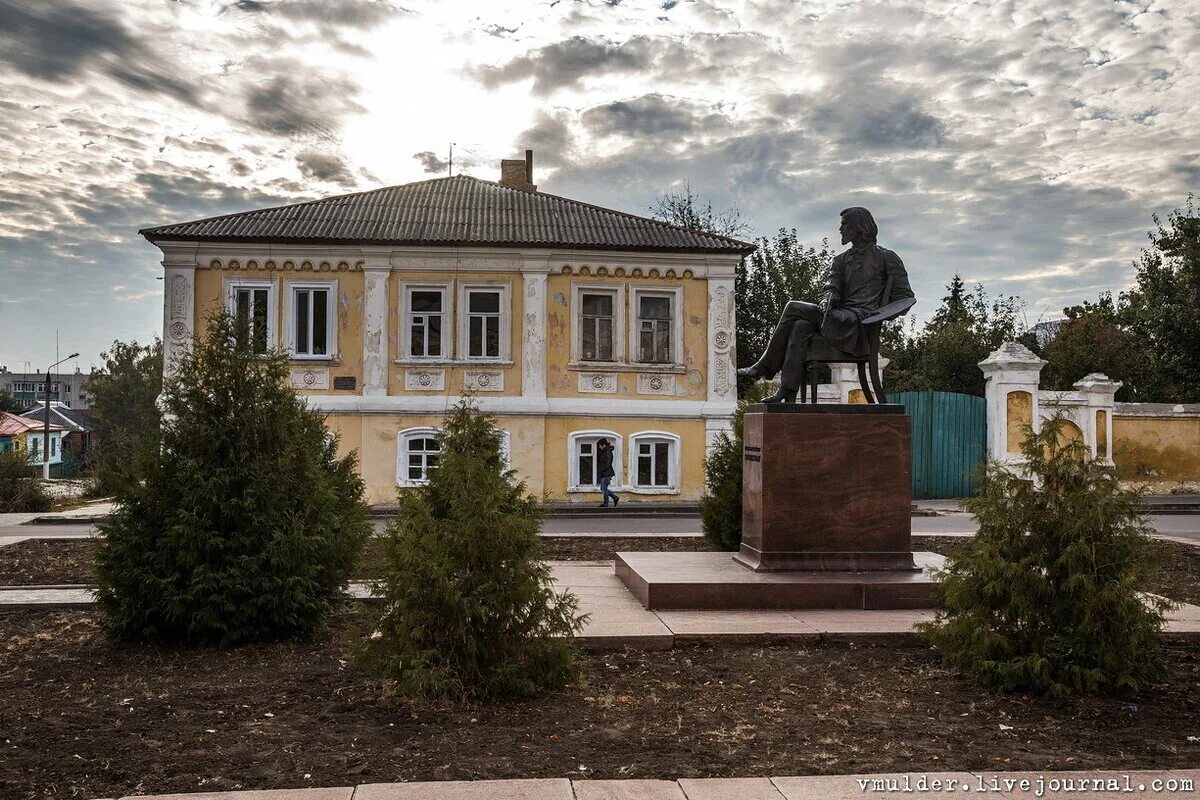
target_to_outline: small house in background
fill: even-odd
[[[24,453],[30,466],[40,466],[43,462],[43,451],[44,423],[6,412],[0,412],[0,450]],[[49,445],[49,460],[52,470],[52,474],[61,473],[62,455],[62,437],[66,431],[63,427],[52,422],[50,426]]]
[[[289,356],[291,383],[340,435],[343,449],[356,450],[370,503],[392,502],[397,488],[422,484],[439,458],[439,427],[445,413],[466,391],[501,427],[506,458],[533,494],[550,500],[593,503],[599,499],[597,441],[604,437],[614,444],[615,487],[644,501],[696,500],[703,493],[706,450],[730,424],[736,406],[734,270],[755,245],[538,191],[533,178],[532,150],[524,160],[504,160],[498,182],[461,175],[141,230],[164,254],[164,363],[168,372],[216,307],[246,319],[254,348],[282,350]]]
[[[90,451],[99,441],[101,426],[89,410],[68,407],[65,403],[52,401],[50,405],[51,426],[60,426],[64,432],[62,440],[62,476],[67,477],[74,477],[86,472]],[[44,419],[45,403],[38,403],[33,407],[23,412],[19,415],[38,424],[40,431]]]

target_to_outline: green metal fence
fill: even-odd
[[[985,399],[976,396],[945,392],[905,392],[888,395],[888,402],[903,404],[912,419],[912,489],[914,499],[967,497],[976,492],[981,467],[986,458],[986,418]]]

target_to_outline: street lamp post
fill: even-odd
[[[44,387],[45,406],[44,411],[44,430],[42,451],[43,461],[43,479],[48,480],[50,476],[50,451],[49,447],[50,435],[50,403],[51,369],[66,361],[78,357],[79,353],[74,353],[50,366],[47,370]]]

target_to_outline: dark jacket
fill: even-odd
[[[601,479],[615,476],[615,472],[613,468],[613,451],[614,449],[612,445],[606,446],[601,445],[597,447],[598,454],[597,458],[598,476]]]
[[[821,333],[830,344],[854,356],[865,356],[870,353],[866,333],[859,322],[886,303],[914,296],[903,262],[894,252],[874,244],[868,244],[860,248],[852,248],[836,256],[833,260],[829,281],[825,291],[829,301],[829,309],[822,324]],[[893,280],[890,295],[886,300],[881,297],[886,281],[890,276]]]

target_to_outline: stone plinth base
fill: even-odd
[[[910,547],[911,465],[910,420],[901,405],[805,404],[752,405],[744,417],[742,540],[737,562],[755,571],[821,570],[844,571],[917,571]]]
[[[918,571],[753,571],[736,562],[729,552],[628,552],[616,554],[616,575],[648,610],[721,609],[909,609],[934,608],[937,604],[937,584],[929,573],[944,564],[944,557],[928,551],[910,554]]]

